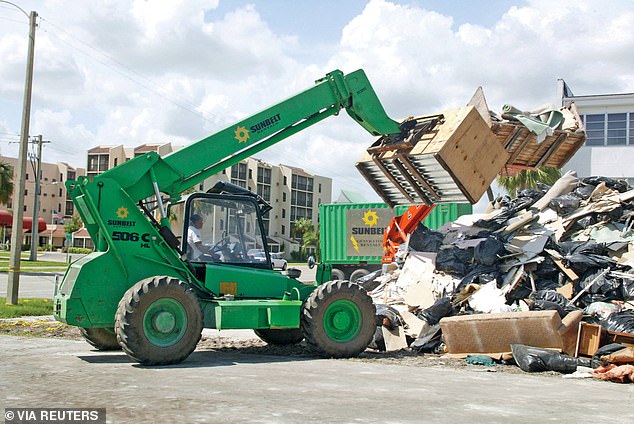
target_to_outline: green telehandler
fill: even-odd
[[[362,69],[345,75],[337,69],[316,82],[314,86],[193,144],[163,157],[151,151],[93,177],[83,177],[67,182],[68,191],[95,245],[95,251],[70,265],[54,294],[54,315],[57,320],[78,327],[87,341],[99,350],[122,349],[140,364],[157,365],[177,363],[188,357],[196,347],[203,328],[228,329],[253,329],[266,343],[291,344],[304,340],[319,354],[329,357],[352,357],[366,349],[375,331],[375,310],[371,299],[361,287],[348,281],[330,281],[331,269],[328,264],[319,264],[315,283],[300,282],[298,269],[281,273],[272,269],[262,218],[269,206],[258,196],[229,184],[182,198],[181,193],[214,174],[330,116],[336,115],[343,109],[373,136],[388,136],[400,141],[410,132],[407,124],[399,124],[388,117]],[[187,242],[192,232],[203,239],[197,248]],[[249,254],[250,250],[266,251],[266,260]]]

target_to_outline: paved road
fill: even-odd
[[[233,423],[238,422],[277,423],[450,423],[541,423],[549,421],[572,423],[633,423],[634,384],[624,385],[588,380],[572,380],[534,375],[517,375],[442,368],[387,365],[355,360],[326,360],[242,354],[232,350],[215,352],[197,351],[181,365],[165,367],[142,367],[133,363],[121,352],[96,352],[85,342],[53,339],[35,339],[0,336],[0,377],[0,408],[23,407],[106,407],[109,422]]]

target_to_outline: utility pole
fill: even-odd
[[[31,98],[33,74],[34,50],[35,33],[37,13],[31,10],[29,17],[29,36],[23,106],[19,156],[17,163],[17,176],[18,182],[15,186],[13,198],[14,204],[11,240],[11,244],[10,261],[8,271],[7,293],[6,304],[14,305],[18,303],[21,252],[22,246],[22,234],[25,179],[26,160],[27,154],[30,119]],[[18,6],[10,3],[19,9],[25,14],[27,13]]]
[[[37,249],[39,242],[39,224],[38,220],[39,210],[39,205],[41,186],[41,181],[42,145],[44,143],[49,143],[50,141],[42,141],[42,135],[39,135],[34,138],[33,142],[38,144],[37,151],[37,156],[30,159],[35,176],[34,196],[31,235],[31,247],[29,261],[37,261]]]

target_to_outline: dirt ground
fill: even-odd
[[[482,366],[468,364],[464,359],[454,358],[440,354],[422,354],[407,350],[395,352],[381,352],[368,349],[357,358],[345,359],[351,361],[358,361],[407,366],[439,367],[479,369],[483,372],[499,372],[517,374],[524,373],[517,366],[511,365]],[[203,335],[197,347],[197,351],[216,351],[248,354],[285,356],[311,358],[317,357],[303,342],[293,346],[282,346],[268,345],[255,336],[251,339],[237,339],[225,337],[211,337]],[[52,316],[31,318],[4,320],[0,320],[0,335],[10,335],[28,337],[61,338],[76,340],[83,340],[77,327],[71,326],[52,320]],[[554,372],[547,372],[539,374],[561,377],[561,374]]]

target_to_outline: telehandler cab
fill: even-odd
[[[82,177],[66,183],[69,193],[95,245],[95,251],[71,264],[54,295],[55,318],[61,321],[79,327],[86,340],[98,349],[122,349],[137,362],[149,365],[178,363],[188,357],[197,345],[203,328],[230,329],[254,329],[257,335],[268,343],[281,344],[297,343],[303,339],[317,352],[328,357],[355,357],[367,347],[375,331],[375,309],[371,299],[361,287],[347,281],[329,281],[331,270],[327,264],[320,264],[317,271],[317,283],[300,283],[297,269],[282,273],[272,270],[262,219],[265,202],[253,194],[229,185],[217,187],[211,192],[192,194],[182,203],[180,193],[228,167],[330,116],[336,115],[343,109],[373,136],[387,136],[397,142],[406,136],[412,126],[406,121],[400,125],[387,115],[362,69],[345,75],[337,69],[316,82],[314,86],[210,136],[164,157],[150,151],[94,177]],[[195,214],[203,218],[200,232],[209,242],[198,256],[187,242],[190,219]],[[268,253],[266,262],[252,260],[247,253],[251,249],[261,249]],[[177,216],[178,229],[172,227],[169,216]]]

